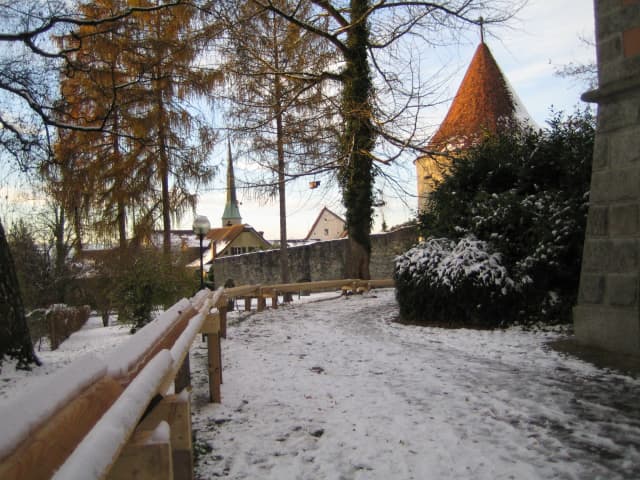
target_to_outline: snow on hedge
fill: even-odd
[[[505,295],[512,291],[516,288],[516,284],[503,265],[500,253],[491,252],[487,243],[472,236],[468,236],[456,241],[444,238],[431,238],[412,248],[395,259],[396,265],[396,277],[410,278],[417,285],[428,285],[434,288],[443,287],[453,292],[462,283],[471,282],[474,286],[498,288],[501,294]]]

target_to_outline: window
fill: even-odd
[[[326,228],[324,230],[324,235],[327,236],[329,235],[329,230],[330,229]]]

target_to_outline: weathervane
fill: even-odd
[[[481,43],[485,44],[484,43],[484,19],[481,15],[478,20],[478,21],[480,28]]]

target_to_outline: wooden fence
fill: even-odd
[[[164,312],[161,316],[143,328],[105,358],[90,356],[79,360],[51,376],[34,391],[0,408],[0,478],[4,480],[37,479],[83,480],[100,479],[193,479],[193,462],[190,403],[189,384],[189,349],[195,338],[201,333],[207,336],[210,402],[221,402],[222,365],[220,339],[226,336],[226,316],[229,300],[233,298],[245,298],[245,309],[256,297],[259,311],[266,307],[266,299],[271,299],[273,309],[278,307],[278,296],[289,293],[334,290],[357,293],[373,288],[393,286],[393,280],[338,280],[306,283],[244,286],[213,291],[203,290],[190,299],[183,299]]]

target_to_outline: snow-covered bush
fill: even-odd
[[[448,174],[429,197],[428,208],[419,218],[421,233],[424,238],[438,238],[437,243],[442,246],[447,238],[458,245],[458,239],[473,238],[484,243],[483,250],[495,253],[515,284],[507,303],[488,289],[478,303],[498,302],[503,311],[496,323],[526,322],[542,320],[548,322],[569,321],[571,308],[576,300],[586,219],[595,127],[594,119],[588,109],[568,117],[557,114],[549,121],[549,128],[542,130],[523,129],[512,126],[504,129],[501,135],[487,136],[484,141],[453,160]],[[412,306],[401,303],[419,298],[421,293],[398,292],[402,312],[414,312],[413,319],[430,320],[436,310],[455,311],[454,305],[441,306],[445,303],[455,304],[465,300],[467,290],[479,291],[476,283],[451,282],[456,288],[449,294],[443,291],[432,310],[420,310],[424,300]],[[449,320],[464,323],[475,319],[466,305],[461,317]],[[413,273],[423,279],[424,273],[415,266]],[[406,288],[411,288],[412,282],[405,282]]]
[[[491,251],[489,244],[472,236],[468,236],[456,241],[444,238],[431,238],[396,258],[395,269],[396,290],[402,316],[405,320],[416,321],[424,320],[441,324],[456,324],[462,318],[467,323],[489,326],[500,325],[502,316],[499,314],[514,303],[513,298],[521,288],[522,281],[514,280],[502,262],[502,254]]]

